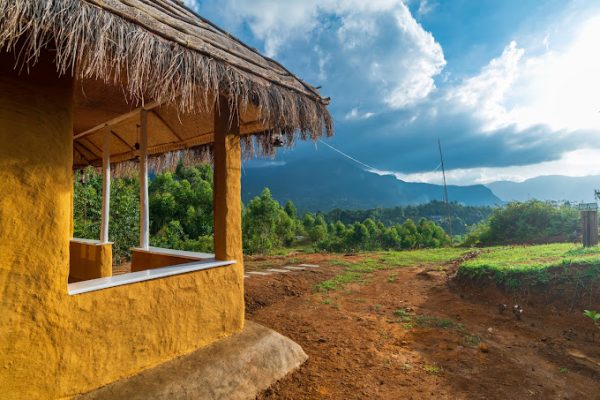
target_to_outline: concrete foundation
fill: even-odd
[[[119,381],[82,396],[78,399],[93,400],[107,399],[116,400],[154,399],[235,400],[255,399],[256,395],[289,373],[295,370],[307,360],[307,356],[298,344],[272,330],[250,321],[246,321],[244,330],[240,333],[212,344],[188,355],[147,370],[130,378]]]

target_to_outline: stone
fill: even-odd
[[[239,400],[253,399],[261,392],[283,377],[299,368],[308,358],[300,346],[288,338],[268,328],[247,320],[243,331],[230,337],[221,340],[187,355],[142,372],[129,378],[121,380],[79,397],[79,399],[142,400],[190,399]]]

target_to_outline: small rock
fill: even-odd
[[[488,333],[493,334],[494,330],[492,327],[490,327],[487,329]]]

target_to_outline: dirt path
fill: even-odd
[[[522,321],[516,320],[509,311],[500,315],[497,304],[519,301],[497,291],[475,292],[463,289],[451,289],[447,282],[445,269],[449,266],[399,268],[373,272],[366,283],[354,283],[334,292],[314,293],[314,285],[339,273],[342,267],[327,266],[327,257],[318,255],[308,261],[322,264],[320,269],[250,278],[246,282],[247,318],[277,330],[300,344],[310,357],[305,365],[261,395],[260,399],[577,399],[600,399],[600,336],[580,314],[560,308],[560,304],[537,304],[530,298]],[[249,261],[248,269],[259,269],[264,262]],[[285,258],[274,263],[285,264]]]

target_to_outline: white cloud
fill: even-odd
[[[523,166],[493,167],[454,169],[446,172],[448,184],[462,185],[479,184],[484,184],[496,181],[505,180],[519,182],[538,176],[549,175],[577,176],[600,175],[600,165],[597,161],[600,157],[600,149],[582,149],[564,153],[560,159]],[[436,169],[429,172],[407,174],[390,171],[374,170],[370,171],[382,175],[393,175],[402,180],[412,182],[420,182],[438,184],[442,182],[442,170]]]
[[[436,3],[433,3],[428,0],[420,0],[420,1],[417,13],[421,16],[428,14],[434,10],[437,5]]]
[[[514,124],[520,130],[536,125],[545,125],[555,131],[571,132],[580,129],[589,129],[598,130],[600,126],[600,54],[597,49],[597,40],[600,35],[600,16],[595,16],[576,26],[573,38],[567,45],[557,49],[552,49],[549,33],[540,40],[544,53],[535,54],[518,46],[514,41],[507,45],[501,56],[490,61],[478,75],[467,79],[457,86],[449,90],[446,98],[457,106],[472,110],[474,114],[482,120],[483,130],[487,132]]]
[[[347,120],[355,120],[368,119],[374,116],[376,114],[372,112],[362,112],[357,108],[353,108],[350,112],[346,114],[344,118]]]
[[[450,89],[444,99],[460,109],[467,108],[484,121],[483,130],[492,131],[505,124],[508,112],[504,104],[507,94],[514,84],[519,74],[519,64],[525,51],[517,47],[516,41],[512,41],[504,50],[500,57],[493,59],[484,67],[478,75],[466,79],[459,85]]]
[[[393,109],[407,108],[423,100],[435,89],[434,77],[442,71],[446,63],[442,49],[431,34],[418,23],[402,0],[289,0],[284,2],[277,0],[228,0],[221,12],[246,23],[256,38],[262,41],[267,56],[277,56],[289,42],[297,48],[299,40],[311,44],[309,49],[318,59],[315,64],[319,78],[329,78],[328,69],[335,68],[338,74],[345,69],[360,76],[362,82],[349,82],[346,88],[349,97],[353,95],[352,90],[354,85],[369,86],[373,100]]]

